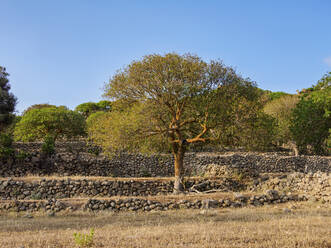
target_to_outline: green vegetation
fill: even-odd
[[[2,139],[7,138],[25,142],[44,140],[43,153],[49,155],[53,154],[55,142],[59,139],[70,139],[88,135],[89,152],[98,155],[101,147],[104,153],[111,155],[120,152],[158,153],[167,152],[174,154],[175,161],[176,189],[180,191],[182,182],[183,160],[186,151],[203,149],[203,145],[210,149],[228,148],[243,148],[247,150],[260,151],[271,150],[281,146],[294,149],[295,154],[331,154],[331,72],[327,73],[313,86],[294,95],[283,92],[272,92],[258,88],[255,83],[238,75],[233,69],[224,65],[219,60],[207,63],[197,56],[170,53],[163,56],[155,54],[146,56],[140,61],[135,61],[116,73],[105,87],[104,97],[109,99],[96,102],[80,103],[73,112],[64,106],[55,106],[47,103],[35,104],[26,109],[21,116],[15,116],[13,112],[16,104],[16,97],[11,92],[6,68],[0,67],[0,131]],[[14,149],[1,143],[0,150],[3,158],[12,156]]]
[[[30,111],[34,109],[39,109],[46,108],[55,107],[57,106],[53,105],[47,103],[44,103],[40,104],[36,104],[32,105],[25,110],[23,110],[25,111],[21,114],[24,115]]]
[[[0,160],[5,160],[11,157],[13,157],[14,153],[14,149],[12,147],[12,143],[13,141],[10,135],[3,133],[4,134],[0,134]]]
[[[330,146],[331,142],[331,73],[327,73],[317,84],[317,85],[302,91],[300,95],[300,100],[293,112],[293,117],[291,120],[291,131],[300,151],[305,154],[309,146],[310,146],[315,154],[330,154],[331,152]]]
[[[78,247],[91,247],[93,245],[94,229],[92,228],[89,234],[75,233],[74,234],[74,238],[75,242]]]
[[[294,95],[285,95],[268,102],[264,107],[264,112],[269,115],[275,118],[276,124],[274,128],[275,134],[274,138],[274,142],[278,145],[286,144],[292,147],[295,151],[297,153],[296,147],[293,141],[293,136],[290,129],[292,114],[293,110],[296,106],[299,100],[298,96]]]
[[[50,156],[55,153],[55,140],[53,136],[49,135],[48,135],[44,138],[44,142],[42,146],[42,153],[47,156]]]
[[[281,91],[276,92],[266,91],[267,93],[268,100],[273,101],[285,96],[289,96],[292,95]]]
[[[92,114],[96,112],[101,112],[99,111],[106,112],[111,111],[112,107],[111,101],[103,100],[97,103],[91,102],[83,103],[77,106],[76,105],[75,111],[79,112],[81,114],[86,118],[87,118]]]
[[[13,112],[14,112],[17,100],[15,96],[11,93],[9,92],[11,88],[8,78],[9,75],[4,67],[0,66],[0,132],[3,132],[6,127],[11,123],[14,117]]]
[[[17,123],[15,128],[14,133],[15,140],[20,141],[26,142],[46,139],[46,137],[51,137],[55,141],[60,138],[64,138],[68,139],[79,136],[85,136],[85,121],[83,117],[78,113],[67,109],[66,107],[61,106],[59,107],[51,107],[36,109],[32,109],[24,114],[21,120]]]
[[[150,152],[171,151],[175,161],[175,191],[182,191],[183,169],[183,158],[190,144],[196,143],[205,144],[219,143],[224,135],[235,145],[254,136],[268,125],[255,125],[257,120],[262,122],[267,119],[262,112],[262,105],[258,103],[260,95],[254,83],[237,75],[233,69],[225,66],[219,61],[204,62],[198,57],[190,55],[166,54],[165,56],[157,55],[146,56],[140,61],[135,61],[114,76],[106,86],[104,96],[116,100],[112,112],[98,116],[97,121],[93,125],[89,125],[89,134],[93,141],[103,147],[104,151],[111,153],[122,151],[137,152]],[[247,142],[248,146],[252,145]]]

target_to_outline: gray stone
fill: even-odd
[[[204,199],[206,200],[202,200],[202,208],[204,209],[217,208],[219,204],[220,203],[216,200],[208,199]]]

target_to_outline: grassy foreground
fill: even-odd
[[[292,204],[269,206],[257,208],[202,210],[184,210],[160,212],[136,213],[130,212],[118,213],[100,212],[96,214],[81,212],[77,212],[50,217],[40,213],[31,218],[24,218],[16,213],[4,214],[0,217],[0,247],[35,247],[39,248],[58,247],[77,247],[73,236],[74,232],[87,233],[94,227],[95,233],[93,239],[94,243],[92,247],[262,247],[273,247],[277,248],[294,247],[316,247],[331,248],[331,206],[319,208],[311,203]],[[287,206],[292,212],[283,211]]]

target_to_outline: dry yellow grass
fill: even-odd
[[[74,232],[88,233],[91,228],[95,228],[94,247],[235,247],[241,248],[252,247],[258,248],[267,247],[273,247],[277,248],[296,247],[305,248],[316,247],[331,248],[331,208],[319,208],[311,203],[300,203],[289,213],[282,212],[282,208],[291,206],[290,204],[257,208],[230,209],[226,210],[222,209],[209,211],[203,214],[198,210],[187,210],[147,213],[134,213],[130,212],[117,214],[106,212],[95,214],[80,212],[75,212],[70,215],[51,217],[36,215],[33,219],[22,218],[12,213],[0,217],[0,247],[27,247],[46,248],[75,247],[73,236]]]

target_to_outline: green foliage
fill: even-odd
[[[264,92],[255,86],[255,85],[248,82],[237,82],[222,87],[217,90],[218,97],[219,119],[215,120],[217,122],[218,128],[212,131],[219,136],[217,143],[224,147],[244,147],[250,150],[266,150],[271,146],[274,134],[274,119],[266,115],[262,112]]]
[[[74,234],[74,238],[75,244],[79,247],[91,247],[93,245],[94,241],[93,242],[94,234],[94,229],[92,228],[89,234],[75,233]]]
[[[87,129],[89,130],[94,124],[95,123],[99,121],[99,120],[103,118],[102,117],[107,115],[107,113],[102,111],[97,111],[99,112],[92,113],[86,120]]]
[[[185,146],[198,142],[206,144],[215,141],[222,141],[224,129],[237,128],[236,135],[240,134],[239,127],[248,119],[252,119],[249,113],[259,114],[255,107],[251,112],[245,103],[253,103],[259,94],[255,84],[248,79],[244,79],[237,75],[233,69],[225,66],[219,61],[204,62],[198,57],[187,54],[182,56],[173,53],[164,55],[152,55],[146,56],[140,61],[135,61],[114,76],[105,87],[105,96],[115,100],[112,107],[112,112],[100,117],[90,130],[89,135],[94,141],[105,149],[111,151],[121,150],[150,153],[171,150],[176,153]],[[238,109],[237,116],[233,116]]]
[[[9,124],[4,128],[3,133],[5,133],[12,136],[13,135],[16,124],[20,121],[22,117],[21,116],[17,116],[13,114],[12,113],[10,118],[11,120],[10,124]]]
[[[12,145],[13,141],[11,136],[7,134],[0,134],[0,146],[3,147],[12,147]]]
[[[1,160],[5,160],[9,158],[14,156],[14,150],[12,147],[12,145],[13,141],[11,136],[7,134],[2,133],[1,135],[0,133],[0,158]]]
[[[22,162],[31,155],[27,152],[23,151],[18,151],[15,155],[15,159],[20,162]]]
[[[98,106],[98,110],[101,111],[108,112],[112,110],[112,102],[106,100],[102,100],[97,103],[95,104]]]
[[[267,93],[267,95],[269,99],[269,101],[273,101],[286,96],[292,96],[289,94],[281,91],[277,92],[271,92],[271,91]]]
[[[281,144],[285,144],[293,139],[290,129],[292,113],[293,110],[296,106],[299,100],[298,96],[294,95],[285,95],[269,102],[265,105],[264,110],[265,113],[273,117],[276,121],[276,125],[275,130],[276,134],[275,141]]]
[[[42,103],[44,104],[36,104],[32,105],[25,110],[23,111],[22,115],[24,115],[28,112],[34,109],[38,109],[47,108],[55,107],[57,106],[46,103]],[[63,106],[61,107],[65,107],[65,108],[67,107]]]
[[[79,105],[75,108],[75,111],[79,112],[81,114],[86,118],[91,114],[99,110],[99,108],[97,104],[93,102],[86,102],[88,103],[83,103]]]
[[[99,147],[93,145],[89,145],[88,150],[87,149],[88,153],[95,155],[96,156],[98,156],[100,154],[101,150]]]
[[[17,101],[16,97],[11,93],[9,92],[11,88],[8,78],[7,78],[9,75],[4,67],[0,66],[0,131],[3,131],[5,127],[9,125],[13,119],[13,115],[12,113],[14,112]]]
[[[291,122],[291,131],[300,151],[306,154],[308,146],[311,146],[315,154],[331,154],[330,146],[331,134],[330,136],[331,128],[331,73],[328,73],[314,86],[301,92],[301,98],[295,109],[293,111],[293,116]]]
[[[42,153],[47,156],[50,156],[54,154],[55,152],[55,138],[53,136],[49,135],[47,135],[44,139],[44,141],[42,145]]]
[[[108,112],[111,111],[112,107],[112,103],[111,102],[106,100],[102,100],[97,103],[91,102],[83,103],[79,105],[75,108],[75,111],[79,112],[81,114],[86,118],[87,118],[92,114],[100,111],[104,112]]]
[[[29,111],[22,117],[21,121],[17,123],[15,128],[14,133],[15,140],[26,142],[45,139],[46,136],[51,136],[56,140],[59,138],[64,138],[68,139],[79,136],[84,136],[86,133],[86,124],[84,118],[78,113],[61,106],[62,107],[54,107],[37,109],[33,109]]]
[[[239,136],[239,142],[238,146],[244,147],[248,150],[259,151],[264,151],[272,149],[274,147],[273,142],[275,140],[276,132],[275,128],[276,126],[276,122],[274,118],[267,115],[261,112],[256,113],[258,114],[253,115],[251,119],[247,121],[246,127],[242,129],[242,133]]]

